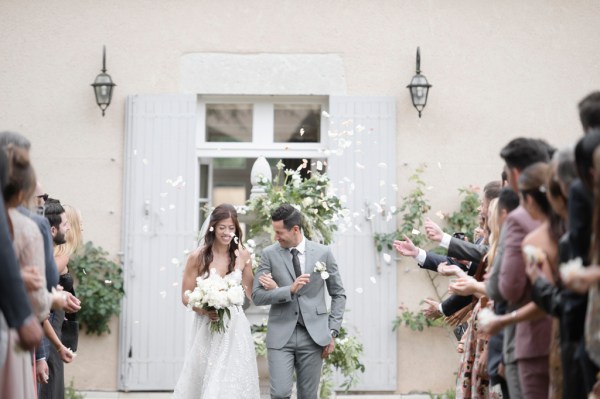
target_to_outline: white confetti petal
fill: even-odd
[[[380,180],[379,185],[381,186],[379,187],[383,187],[386,183],[385,182],[385,180]]]
[[[439,163],[437,164],[439,169],[442,169],[442,165],[441,162],[437,162]]]
[[[107,285],[111,285],[112,283],[112,281],[107,279],[106,281],[105,279],[104,283]]]
[[[362,232],[361,228],[357,225],[354,226],[354,227],[358,232]]]
[[[329,118],[330,116],[326,111],[322,111],[322,116],[326,118]]]
[[[183,254],[187,256],[190,252],[190,250],[189,249],[185,249],[183,252]]]
[[[160,268],[159,271],[165,271],[166,270],[166,266],[165,268],[164,266]]]
[[[435,187],[432,186],[429,186],[425,189],[430,190],[431,190]]]
[[[82,269],[83,274],[86,275],[87,275],[86,270],[84,269]]]
[[[361,132],[366,129],[365,128],[365,127],[359,124],[358,124],[355,129],[356,129],[357,132]]]
[[[437,217],[443,220],[445,219],[445,216],[442,211],[438,211],[437,213],[436,211],[436,216],[439,216]]]
[[[165,292],[167,291],[160,291],[159,293],[160,295],[163,299],[166,298],[167,293]]]
[[[180,262],[178,258],[172,258],[171,263],[175,265],[178,265]]]
[[[161,212],[165,212],[166,211],[164,207],[160,207],[159,209]]]
[[[160,193],[160,197],[164,198],[167,197],[168,193],[169,192],[162,192],[164,193]]]
[[[390,208],[390,212],[392,213],[396,213],[397,209],[397,207],[395,206],[391,206]]]
[[[379,162],[377,166],[381,168],[387,168],[387,164],[383,162]]]
[[[303,136],[305,132],[304,128],[301,128],[300,131],[300,135]]]
[[[209,229],[210,232],[213,232],[214,231],[214,227],[212,225]]]
[[[175,205],[174,204],[170,204],[169,207],[170,211],[171,210],[175,209]]]
[[[420,233],[420,231],[416,229],[413,228],[412,230],[412,234],[417,235],[421,234]]]
[[[372,277],[371,275],[370,280],[373,284],[376,284],[376,278],[373,276]]]
[[[391,264],[391,256],[389,254],[385,253],[384,252],[383,257],[385,262],[389,264],[390,262]]]
[[[133,155],[136,156],[137,156],[137,151],[135,148],[133,151]]]
[[[142,161],[144,165],[147,165],[148,163],[148,161],[145,157]]]
[[[356,162],[356,167],[359,169],[366,169],[364,168],[366,167],[358,162]]]
[[[397,192],[398,190],[398,185],[396,184],[392,184],[392,188],[395,189],[393,190]]]
[[[135,320],[134,323],[135,324],[139,324],[139,320]]]
[[[176,287],[180,284],[177,282],[173,282],[172,285],[174,287]]]
[[[359,287],[355,289],[355,292],[359,293],[357,294],[362,294],[364,292],[363,288]]]
[[[319,171],[321,171],[323,168],[323,163],[321,161],[317,161],[316,169]]]

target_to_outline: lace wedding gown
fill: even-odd
[[[224,333],[210,333],[210,322],[207,316],[194,315],[192,345],[187,354],[185,362],[173,395],[173,399],[256,399],[260,398],[259,383],[255,351],[249,323],[241,307],[230,307],[231,319],[224,315],[227,328]],[[242,273],[237,269],[228,275],[224,279],[236,279],[241,283]]]

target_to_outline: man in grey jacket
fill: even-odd
[[[329,248],[305,238],[302,231],[302,214],[289,204],[283,204],[272,213],[272,222],[276,243],[264,249],[254,281],[252,299],[256,305],[271,305],[269,313],[267,340],[271,398],[290,398],[292,390],[294,369],[296,373],[298,399],[316,399],[317,395],[323,359],[330,355],[335,346],[335,338],[339,333],[344,313],[346,298],[337,264]],[[331,310],[328,314],[325,298],[326,291],[331,296]]]

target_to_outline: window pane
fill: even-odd
[[[206,104],[206,141],[211,142],[252,142],[252,104]]]
[[[321,104],[274,104],[274,142],[320,142]]]

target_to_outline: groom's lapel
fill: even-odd
[[[279,251],[285,266],[290,274],[292,279],[292,281],[294,281],[296,277],[292,262],[292,256],[289,250],[285,248],[281,247],[280,246]]]

